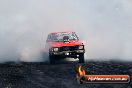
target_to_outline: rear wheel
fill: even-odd
[[[85,62],[84,59],[84,54],[85,53],[79,55],[79,63],[84,63]]]

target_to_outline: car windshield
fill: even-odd
[[[68,40],[77,40],[78,38],[76,34],[74,33],[69,33],[65,32],[67,33],[56,33],[52,34],[51,38],[53,42],[54,41],[63,41],[65,36],[68,37]]]

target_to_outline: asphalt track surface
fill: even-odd
[[[77,83],[76,78],[76,67],[78,63],[76,62],[68,62],[58,63],[54,65],[51,65],[47,63],[43,63],[36,62],[32,63],[4,63],[0,64],[0,88],[132,88],[132,82],[125,84],[82,84],[82,85]],[[89,61],[88,63],[82,64],[85,69],[87,72],[87,74],[129,74],[132,80],[132,62],[123,62],[107,61],[103,62],[95,61]]]

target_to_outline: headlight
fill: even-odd
[[[80,46],[77,48],[82,49],[84,48],[84,46]]]
[[[59,50],[58,48],[53,48],[53,52],[54,50],[55,52]]]

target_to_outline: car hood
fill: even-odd
[[[50,42],[51,47],[59,47],[66,46],[70,46],[83,45],[83,43],[79,40],[71,40],[73,41],[63,42],[64,41],[60,42]]]

